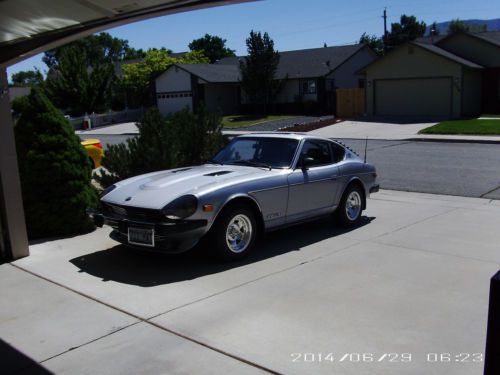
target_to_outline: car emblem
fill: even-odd
[[[130,201],[132,198],[133,197],[128,197],[124,200],[126,201]]]

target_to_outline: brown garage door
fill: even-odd
[[[452,114],[452,82],[451,78],[402,79],[375,80],[374,87],[375,114],[379,115],[398,116],[448,116]]]

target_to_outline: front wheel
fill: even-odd
[[[355,185],[352,185],[347,188],[342,197],[340,204],[335,213],[336,217],[341,224],[345,226],[352,226],[358,224],[361,219],[361,215],[363,207],[363,193],[360,187]]]
[[[229,260],[236,259],[241,259],[250,253],[254,246],[257,236],[257,224],[254,212],[246,206],[242,205],[238,205],[224,210],[214,225],[211,244],[215,245],[216,255],[220,258]]]

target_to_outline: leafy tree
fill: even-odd
[[[391,31],[388,36],[388,43],[390,47],[394,47],[409,41],[415,40],[416,38],[421,37],[425,34],[426,28],[425,22],[418,22],[415,16],[408,16],[403,14],[400,18],[400,23],[391,23]]]
[[[121,68],[123,73],[122,84],[123,88],[127,91],[129,99],[128,104],[132,106],[151,105],[154,103],[152,90],[151,88],[154,83],[154,79],[160,74],[166,70],[172,65],[176,63],[186,63],[193,64],[209,62],[208,58],[204,56],[202,52],[198,51],[189,52],[180,58],[175,58],[171,56],[171,51],[163,48],[161,49],[151,49],[147,51],[143,60],[139,62],[130,64],[123,64]]]
[[[39,87],[33,87],[15,128],[15,132],[23,198],[29,238],[37,238],[75,234],[87,231],[93,228],[85,213],[85,209],[94,206],[97,202],[97,193],[90,183],[91,175],[91,165],[88,156],[71,126],[60,111],[55,108]]]
[[[20,71],[16,73],[12,74],[11,79],[12,85],[19,87],[39,85],[43,82],[43,76],[40,71],[36,69],[37,70]]]
[[[145,58],[146,54],[146,52],[142,49],[137,49],[129,47],[125,47],[125,53],[123,57],[122,61],[141,59]]]
[[[211,64],[225,57],[235,56],[235,51],[225,47],[226,39],[216,36],[212,36],[206,33],[205,36],[198,39],[193,40],[189,45],[190,51],[199,51],[203,53],[210,61]]]
[[[48,95],[59,108],[69,109],[69,112],[74,115],[80,115],[86,112],[88,113],[102,111],[109,108],[111,95],[112,85],[115,79],[115,72],[113,63],[109,61],[90,60],[87,50],[80,48],[76,45],[70,45],[65,48],[59,53],[57,65],[52,68],[47,77],[46,83],[45,87]]]
[[[368,35],[365,31],[361,36],[359,40],[359,44],[365,44],[369,46],[378,56],[383,55],[384,51],[384,43],[382,38],[375,35]]]
[[[261,105],[265,113],[268,109],[270,103],[272,103],[280,88],[281,82],[275,79],[276,74],[280,58],[279,52],[274,50],[274,43],[267,33],[262,34],[252,30],[246,41],[248,55],[240,62],[241,82],[241,86],[251,103]]]
[[[95,178],[105,187],[123,179],[145,173],[178,167],[201,164],[210,158],[223,145],[221,117],[217,114],[208,112],[203,106],[196,111],[191,113],[187,108],[168,118],[162,117],[157,108],[150,108],[138,125],[139,135],[134,138],[128,139],[126,144],[110,145],[102,162],[107,172],[102,172],[100,176],[96,173]]]
[[[432,36],[438,36],[440,35],[440,31],[438,26],[436,22],[433,22],[429,29],[429,35]]]
[[[468,24],[465,22],[459,19],[454,19],[448,24],[448,28],[447,32],[448,34],[452,34],[460,32],[472,32],[470,33],[486,32],[487,30],[487,25],[485,24]]]
[[[463,21],[459,19],[452,19],[448,25],[448,29],[447,32],[448,34],[452,34],[460,32],[468,32],[469,28],[467,24]]]
[[[87,60],[88,64],[95,60],[109,62],[115,62],[127,59],[140,57],[142,50],[136,50],[130,47],[127,40],[116,38],[107,33],[102,33],[86,37],[44,53],[43,62],[47,65],[50,70],[58,66],[60,61],[61,56],[67,48],[74,46],[86,51]]]
[[[17,97],[12,101],[11,106],[11,108],[15,117],[20,116],[23,112],[25,108],[29,105],[29,102],[28,95],[25,95]]]
[[[142,56],[145,52],[128,47],[128,41],[113,37],[107,33],[95,34],[49,51],[45,52],[43,59],[49,70],[46,82],[47,93],[54,103],[60,108],[67,108],[73,115],[108,109],[117,91],[116,86],[115,65],[126,58],[134,58]]]

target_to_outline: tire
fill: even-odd
[[[335,213],[335,217],[342,226],[350,227],[356,225],[360,222],[362,216],[363,204],[364,195],[362,189],[357,185],[350,185],[345,191],[342,197],[340,204]]]
[[[257,238],[258,226],[254,211],[246,205],[239,204],[229,207],[222,212],[215,222],[210,238],[211,245],[215,247],[215,256],[224,260],[235,260],[240,259],[248,255],[254,247]]]

